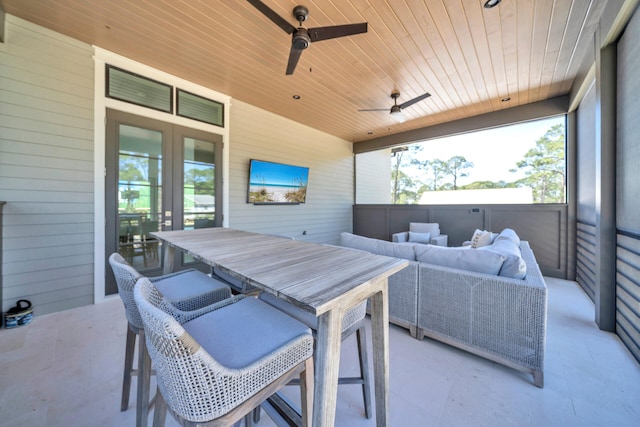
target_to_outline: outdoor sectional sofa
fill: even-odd
[[[515,369],[532,374],[535,386],[543,387],[543,372],[545,348],[547,303],[547,287],[527,241],[520,241],[512,230],[506,228],[501,235],[516,239],[519,259],[515,259],[513,253],[500,255],[498,241],[482,249],[466,247],[446,248],[430,245],[394,243],[347,233],[341,233],[341,246],[362,250],[382,255],[408,259],[410,265],[389,278],[389,318],[390,322],[408,329],[413,337],[421,340],[426,336]],[[505,277],[503,273],[520,276],[524,274],[524,278]],[[473,262],[482,264],[477,269]],[[511,272],[506,271],[510,262]]]

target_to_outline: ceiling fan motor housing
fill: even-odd
[[[310,44],[311,40],[306,29],[302,28],[298,28],[294,34],[293,33],[293,38],[292,43],[294,48],[300,50],[306,49]]]

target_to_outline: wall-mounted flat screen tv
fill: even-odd
[[[251,159],[249,171],[249,179],[247,203],[262,204],[296,204],[305,203],[306,199],[309,167],[305,167]]]

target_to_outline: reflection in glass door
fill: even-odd
[[[139,272],[157,269],[161,267],[158,243],[149,233],[160,230],[162,207],[162,161],[163,135],[160,131],[122,124],[118,124],[119,147],[118,154],[117,222],[119,231],[117,251]]]
[[[183,172],[184,176],[183,193],[183,229],[208,228],[215,226],[216,201],[215,196],[215,146],[214,142],[190,138],[183,138],[184,151]]]

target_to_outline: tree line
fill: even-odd
[[[536,141],[535,146],[527,151],[523,157],[509,172],[515,173],[520,172],[525,177],[508,182],[504,181],[477,181],[464,185],[459,185],[459,179],[468,177],[475,164],[459,154],[446,160],[439,159],[419,160],[418,156],[424,147],[418,144],[392,150],[392,183],[391,188],[392,204],[418,204],[424,192],[431,191],[477,189],[514,188],[528,187],[532,189],[534,203],[565,203],[565,134],[563,125],[558,124],[551,127]],[[409,175],[404,169],[412,165],[420,172],[418,176]],[[500,161],[498,154],[495,161]]]

